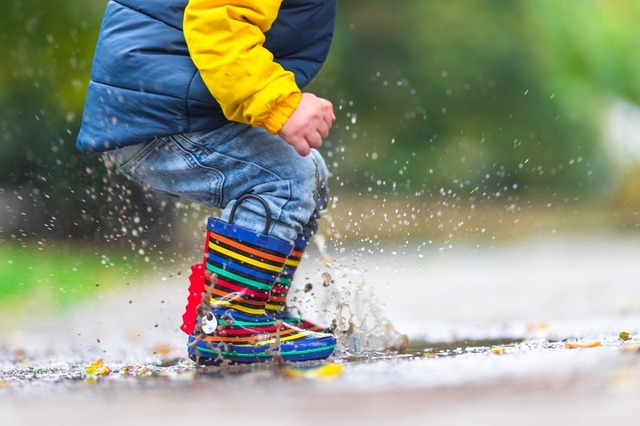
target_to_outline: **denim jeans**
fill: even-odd
[[[123,148],[106,153],[107,158],[117,166],[120,172],[132,180],[157,190],[208,206],[223,209],[220,218],[226,222],[236,199],[245,194],[259,195],[267,202],[271,215],[271,226],[267,233],[277,238],[293,241],[301,233],[308,237],[317,231],[318,212],[326,208],[328,197],[327,181],[328,171],[324,161],[317,150],[305,157],[300,156],[294,149],[280,138],[264,130],[237,123],[230,123],[214,131],[182,134],[154,139],[150,142]],[[238,206],[234,219],[234,224],[256,232],[263,232],[266,223],[264,207],[256,200],[248,199]]]

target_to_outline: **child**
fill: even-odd
[[[336,0],[111,0],[107,5],[94,58],[82,125],[77,142],[78,149],[89,154],[102,152],[129,178],[150,187],[210,206],[222,208],[221,218],[208,220],[204,262],[192,267],[190,295],[182,329],[189,334],[188,354],[203,363],[234,362],[255,362],[271,359],[276,351],[283,360],[324,359],[332,354],[337,340],[313,324],[292,316],[284,304],[291,279],[310,237],[317,231],[318,212],[327,205],[327,168],[318,150],[335,120],[331,102],[300,90],[314,77],[325,60],[332,37]]]

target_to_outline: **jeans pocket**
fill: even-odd
[[[114,165],[117,167],[118,171],[129,178],[134,178],[131,172],[137,163],[141,161],[150,151],[150,149],[156,141],[155,140],[149,143],[143,143],[124,147],[111,151],[105,153],[106,158]]]
[[[149,143],[119,166],[123,174],[135,181],[153,189],[212,207],[220,207],[223,199],[222,189],[224,181],[224,174],[217,169],[201,163],[199,153],[179,142],[179,136],[171,136],[157,139]]]

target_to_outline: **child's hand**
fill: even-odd
[[[331,127],[336,118],[333,111],[333,107],[330,101],[316,96],[310,93],[303,93],[300,103],[283,126],[279,134],[281,138],[294,147],[294,148],[300,155],[305,156],[310,153],[311,148],[319,148],[324,140],[328,135]]]

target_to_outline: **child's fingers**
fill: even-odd
[[[311,149],[306,139],[301,139],[291,143],[290,143],[294,148],[298,154],[302,156],[306,156],[310,154],[310,149]]]
[[[326,139],[328,137],[331,125],[331,122],[325,119],[325,120],[320,123],[319,124],[317,130],[322,140]]]
[[[332,103],[329,101],[325,100],[324,110],[325,110],[327,114],[325,116],[325,121],[331,126],[332,124],[336,119]]]
[[[306,140],[308,144],[309,147],[314,148],[319,148],[322,144],[322,142],[324,138],[319,131],[310,131],[306,136]]]

